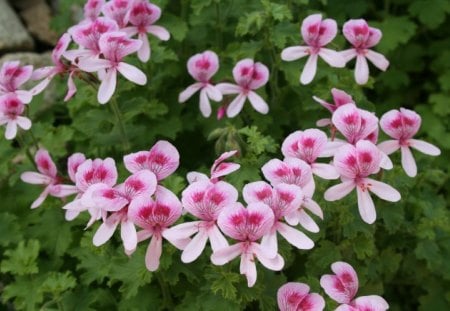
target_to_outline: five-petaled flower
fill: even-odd
[[[371,224],[376,220],[376,212],[374,204],[369,192],[372,192],[380,198],[391,202],[395,202],[399,201],[401,197],[400,193],[388,184],[369,178],[368,176],[379,172],[383,158],[382,152],[372,143],[366,140],[360,140],[354,145],[348,144],[340,148],[334,157],[334,164],[341,177],[342,183],[331,187],[324,194],[325,199],[329,201],[335,201],[343,198],[356,188],[357,192],[357,198],[359,211],[362,218],[365,222]]]
[[[421,116],[411,110],[403,108],[399,110],[393,110],[389,111],[383,115],[380,121],[380,125],[383,131],[393,139],[385,141],[379,144],[378,148],[387,154],[391,154],[399,149],[401,150],[401,160],[402,166],[408,176],[415,177],[417,173],[417,166],[411,151],[410,148],[411,147],[427,155],[436,156],[440,155],[440,149],[429,143],[421,140],[413,139],[413,137],[419,130],[421,123]]]
[[[370,27],[364,19],[353,19],[346,22],[343,27],[343,33],[345,37],[354,47],[340,52],[346,63],[347,62],[356,57],[356,62],[354,75],[355,79],[358,84],[363,84],[367,83],[369,75],[369,69],[367,59],[368,59],[378,68],[384,72],[389,66],[389,61],[381,54],[370,49],[371,48],[378,44],[382,36],[382,34],[380,30],[376,28]]]
[[[263,203],[250,203],[246,209],[241,203],[236,203],[226,207],[220,214],[218,218],[218,223],[219,227],[225,234],[239,242],[230,246],[225,247],[215,251],[211,256],[212,263],[216,265],[224,265],[238,256],[241,256],[240,263],[240,273],[246,275],[248,286],[251,287],[256,283],[257,275],[255,257],[267,268],[271,270],[278,271],[282,269],[284,265],[284,260],[277,252],[274,256],[272,251],[261,246],[257,241],[270,231],[274,222],[274,215],[270,207]]]
[[[341,304],[335,311],[386,311],[389,307],[388,303],[380,296],[375,295],[365,296],[361,296],[355,299],[356,294],[359,286],[358,277],[352,266],[344,262],[336,262],[331,265],[331,268],[334,273],[333,275],[323,275],[320,280],[320,284],[330,298]]]
[[[205,117],[209,117],[212,111],[209,99],[211,99],[218,102],[222,100],[222,94],[218,88],[211,83],[211,78],[219,70],[219,62],[217,54],[212,51],[207,51],[194,55],[188,61],[187,66],[189,74],[198,82],[191,85],[179,94],[178,102],[183,103],[189,99],[193,94],[200,90],[200,98],[199,105],[201,113]]]
[[[233,69],[233,77],[237,84],[225,83],[218,84],[217,87],[223,95],[238,94],[229,105],[227,108],[226,113],[229,118],[235,117],[241,111],[246,100],[248,98],[253,108],[260,113],[267,114],[269,110],[269,107],[262,97],[253,91],[262,87],[268,82],[269,76],[269,71],[266,65],[259,62],[255,62],[251,59],[243,59],[237,63]]]
[[[340,68],[345,66],[345,62],[341,55],[337,52],[323,47],[334,39],[337,33],[337,25],[335,20],[331,19],[326,19],[322,20],[322,14],[313,14],[304,19],[301,28],[301,32],[303,39],[307,46],[295,46],[286,48],[282,51],[281,58],[285,61],[293,61],[309,55],[304,68],[300,77],[300,82],[303,84],[309,84],[313,79],[316,73],[317,67],[317,61],[319,56],[331,66]]]
[[[279,288],[277,294],[277,298],[278,306],[280,311],[322,311],[325,306],[325,302],[322,296],[316,293],[310,293],[310,289],[309,286],[303,283],[294,282],[290,282],[285,284]]]

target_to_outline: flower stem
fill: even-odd
[[[123,147],[126,152],[130,149],[130,143],[127,136],[121,113],[120,111],[115,97],[113,97],[110,102],[112,111],[114,113],[118,123],[121,136],[123,143]]]
[[[161,273],[156,273],[157,280],[159,284],[161,291],[162,291],[164,307],[168,310],[173,310],[173,303],[172,298],[169,291],[160,274]]]
[[[33,165],[37,171],[37,168],[34,158],[29,150],[21,133],[19,131],[16,136],[16,139],[20,147],[23,151],[25,151],[27,157]]]

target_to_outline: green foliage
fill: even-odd
[[[422,125],[418,137],[437,145],[442,149],[441,157],[433,158],[414,152],[420,173],[413,179],[407,177],[399,165],[399,155],[392,156],[396,168],[378,177],[400,191],[403,199],[395,204],[376,199],[377,222],[370,226],[361,221],[353,195],[335,203],[323,201],[322,194],[333,182],[317,182],[315,199],[324,210],[324,220],[314,217],[321,229],[317,234],[305,233],[317,243],[313,250],[299,251],[280,240],[279,249],[287,264],[282,272],[268,271],[258,264],[258,280],[254,288],[248,288],[245,278],[239,274],[239,259],[221,267],[210,264],[210,247],[195,263],[183,264],[180,259],[180,252],[168,243],[164,245],[160,269],[154,273],[147,271],[144,262],[147,242],[143,242],[130,258],[124,254],[118,232],[105,246],[92,246],[92,238],[98,224],[84,231],[87,215],[68,223],[64,218],[63,200],[49,197],[38,210],[30,210],[31,203],[43,189],[22,183],[19,177],[23,171],[34,170],[33,164],[18,143],[0,139],[0,196],[2,200],[0,215],[0,281],[1,309],[33,310],[141,310],[149,306],[157,310],[274,310],[276,306],[276,291],[286,281],[307,282],[313,291],[324,294],[318,282],[321,275],[329,273],[331,263],[340,260],[352,263],[360,278],[360,295],[382,294],[393,310],[450,310],[450,222],[449,207],[450,107],[450,3],[444,0],[339,1],[335,0],[255,1],[212,0],[154,1],[164,9],[159,23],[171,32],[171,40],[163,43],[151,37],[152,59],[145,65],[131,57],[127,59],[146,72],[149,79],[147,86],[141,87],[120,78],[114,99],[120,111],[129,145],[123,139],[117,117],[110,104],[98,105],[95,89],[76,79],[78,91],[71,101],[63,103],[66,87],[66,79],[55,79],[52,94],[35,97],[28,111],[33,122],[32,133],[23,133],[23,141],[33,155],[38,143],[49,150],[61,172],[65,172],[67,156],[75,152],[83,152],[89,157],[114,157],[121,172],[125,172],[122,162],[124,154],[148,149],[159,139],[169,140],[179,149],[182,163],[177,173],[162,182],[179,196],[187,184],[185,174],[193,170],[207,172],[217,154],[234,148],[240,152],[234,160],[241,164],[241,169],[225,178],[240,190],[246,182],[261,180],[261,168],[270,158],[282,158],[280,146],[284,138],[292,131],[314,127],[317,119],[330,115],[311,99],[313,95],[330,101],[332,86],[349,92],[360,106],[375,111],[378,116],[390,109],[405,107],[416,110],[422,117]],[[389,59],[391,65],[384,74],[372,67],[369,84],[361,87],[354,82],[352,70],[328,68],[320,60],[317,76],[309,86],[301,86],[298,81],[304,59],[290,63],[280,61],[282,48],[300,43],[300,23],[307,15],[318,12],[337,21],[340,27],[348,19],[364,18],[383,31],[383,39],[375,48]],[[192,55],[207,49],[217,52],[220,58],[220,69],[213,82],[232,80],[231,70],[236,61],[248,56],[269,66],[271,76],[268,85],[257,92],[269,102],[270,113],[264,116],[257,113],[246,103],[241,114],[233,119],[217,120],[200,116],[196,95],[183,105],[178,104],[178,93],[194,81],[186,72],[186,61]],[[59,33],[65,32],[81,14],[84,0],[62,0],[52,26]],[[347,48],[347,44],[340,34],[329,48],[340,50]],[[327,299],[327,311],[337,306]],[[220,105],[212,101],[214,112]]]

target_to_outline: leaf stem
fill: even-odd
[[[115,97],[113,97],[110,102],[110,105],[113,112],[114,113],[118,123],[121,136],[123,143],[123,147],[126,152],[130,149],[130,143],[127,136],[121,113],[118,106],[117,101]]]
[[[16,136],[16,139],[20,147],[23,151],[25,151],[27,157],[33,165],[37,171],[37,168],[34,158],[29,150],[21,133],[19,131]]]

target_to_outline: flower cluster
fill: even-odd
[[[336,262],[331,265],[331,268],[334,273],[333,275],[323,275],[320,280],[320,285],[329,297],[340,304],[335,310],[340,311],[386,311],[389,307],[388,303],[381,297],[376,295],[362,296],[354,299],[358,289],[358,277],[352,266],[344,262]],[[278,305],[280,311],[292,311],[296,310],[315,311],[322,311],[325,306],[325,301],[322,296],[316,293],[309,293],[309,286],[303,283],[290,282],[285,284],[279,288],[277,295]]]
[[[100,86],[98,92],[98,101],[102,104],[107,103],[115,92],[118,72],[128,80],[139,85],[146,85],[147,77],[140,69],[123,61],[125,57],[136,52],[140,61],[145,62],[149,60],[151,52],[148,36],[150,34],[162,40],[167,40],[171,37],[166,29],[155,24],[161,16],[161,9],[147,0],[112,0],[107,2],[99,0],[88,0],[84,7],[84,19],[76,25],[71,27],[59,40],[52,54],[53,66],[41,68],[35,71],[32,78],[36,80],[43,80],[37,85],[37,90],[43,90],[56,75],[68,75],[68,90],[65,100],[69,100],[77,91],[73,78],[77,77],[91,84],[100,81]],[[73,49],[69,49],[72,42],[76,45]],[[96,72],[96,76],[91,74]]]
[[[32,101],[32,97],[38,93],[36,89],[26,90],[22,89],[22,86],[31,79],[33,72],[33,66],[29,65],[25,66],[21,66],[19,61],[11,61],[9,62],[5,62],[0,69],[0,125],[6,125],[5,138],[10,140],[15,138],[17,133],[17,126],[28,131],[31,127],[31,120],[24,115],[26,105]]]
[[[219,102],[223,100],[224,95],[238,94],[229,104],[224,104],[218,109],[217,118],[220,119],[226,114],[230,118],[237,116],[241,111],[246,100],[248,99],[253,108],[260,113],[267,114],[269,110],[267,103],[254,91],[263,86],[268,82],[269,76],[269,69],[263,64],[250,59],[244,59],[238,62],[233,69],[232,73],[236,84],[228,83],[220,83],[214,86],[211,81],[212,76],[219,70],[219,62],[217,54],[211,51],[207,51],[194,55],[188,61],[187,66],[189,74],[198,82],[191,85],[179,94],[179,102],[184,103],[195,93],[200,90],[200,100],[199,104],[201,113],[205,117],[209,117],[212,111],[209,99]]]
[[[306,46],[295,46],[286,48],[282,51],[281,58],[286,61],[293,61],[308,56],[305,66],[300,77],[300,83],[305,84],[309,84],[314,78],[316,73],[318,56],[331,66],[339,68],[345,67],[346,63],[356,57],[355,74],[355,79],[358,84],[363,84],[367,83],[369,75],[368,59],[380,70],[385,71],[389,65],[388,60],[381,54],[370,49],[381,41],[382,34],[380,30],[376,28],[370,27],[364,19],[353,19],[346,22],[343,27],[343,33],[348,42],[352,44],[352,48],[339,52],[325,48],[337,35],[337,24],[335,20],[331,19],[322,19],[322,14],[313,14],[304,19],[301,28],[301,34]]]

